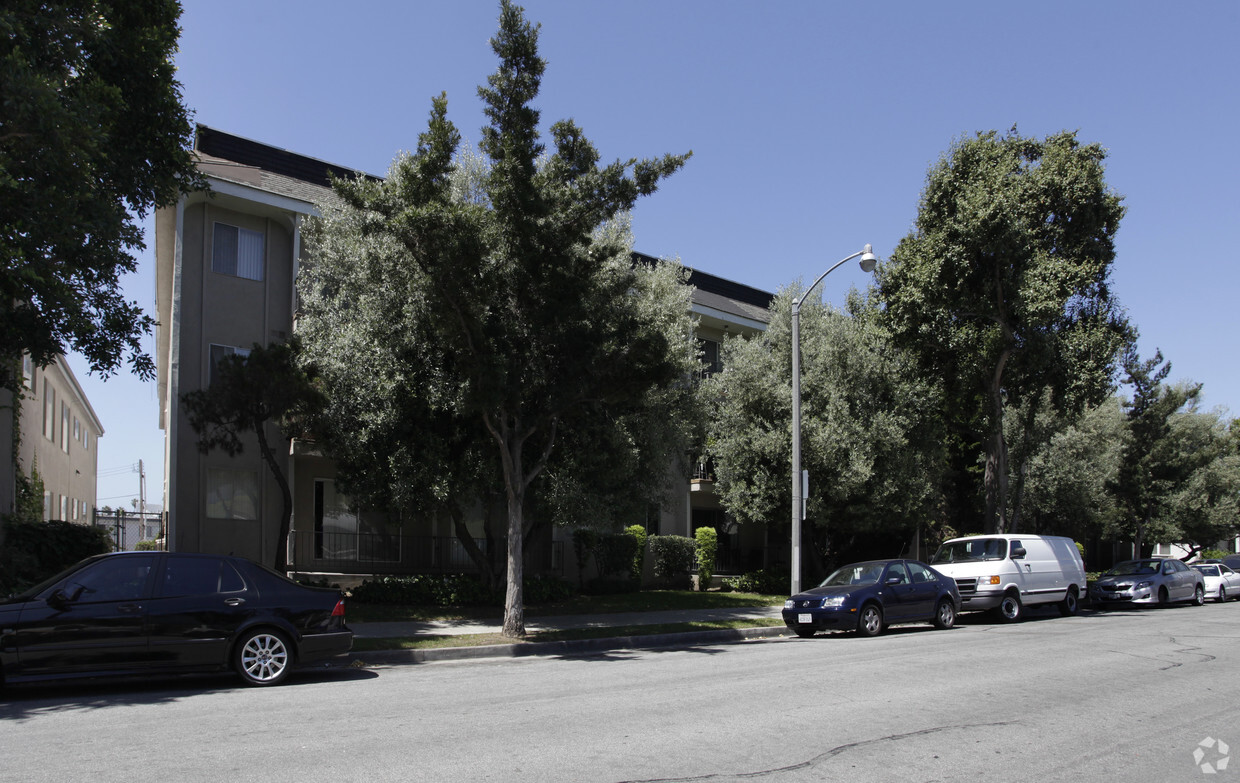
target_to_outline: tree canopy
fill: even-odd
[[[875,317],[850,317],[811,298],[800,309],[802,365],[802,464],[811,476],[807,516],[816,571],[841,558],[878,556],[900,548],[913,534],[918,524],[938,518],[941,454],[935,445],[937,420],[922,413],[939,408],[934,387],[919,381],[912,356],[896,349]],[[775,299],[769,329],[752,339],[734,338],[725,342],[721,369],[704,384],[713,406],[707,437],[722,505],[741,523],[770,523],[787,517],[791,468],[791,300],[795,290],[785,290]]]
[[[983,530],[1006,530],[1011,512],[1004,417],[1008,407],[1038,400],[1045,393],[1055,410],[1076,412],[1097,404],[1114,392],[1118,357],[1133,335],[1110,289],[1109,274],[1115,254],[1114,238],[1125,208],[1104,182],[1103,148],[1082,144],[1068,131],[1041,140],[1022,137],[1014,130],[1002,137],[991,131],[958,141],[929,173],[914,230],[877,269],[878,295],[886,323],[900,345],[916,352],[923,370],[942,387],[943,413],[960,448],[954,459],[958,475],[967,475],[979,452],[985,454]]]
[[[125,363],[142,378],[154,376],[154,365],[139,343],[154,321],[134,302],[125,300],[118,284],[121,276],[136,269],[135,251],[144,246],[136,219],[204,184],[191,158],[192,126],[181,96],[172,59],[179,33],[180,4],[174,0],[135,3],[104,0],[7,0],[0,9],[0,175],[0,342],[0,385],[13,389],[20,353],[27,352],[40,367],[71,348],[84,354],[92,371],[108,376]]]
[[[545,470],[559,446],[576,427],[629,410],[634,401],[682,380],[683,349],[662,325],[687,322],[688,312],[643,312],[640,295],[642,271],[633,267],[623,248],[596,233],[598,228],[656,189],[659,181],[684,165],[688,154],[599,165],[600,154],[570,120],[551,125],[554,150],[548,154],[539,138],[539,112],[532,106],[545,66],[537,51],[538,28],[526,21],[522,9],[505,0],[501,5],[499,33],[490,42],[501,64],[479,92],[489,124],[483,128],[479,149],[486,163],[480,187],[463,198],[452,182],[461,135],[447,118],[447,97],[434,99],[428,125],[413,153],[396,160],[386,181],[336,182],[336,190],[347,209],[357,211],[361,235],[399,246],[399,264],[417,267],[395,281],[414,280],[421,294],[407,306],[418,327],[417,339],[432,345],[425,374],[439,374],[432,398],[452,401],[439,407],[453,438],[484,433],[500,475],[507,508],[507,581],[504,634],[524,636],[523,563],[526,493]],[[387,284],[382,265],[372,265],[364,251],[352,259],[379,286]],[[316,277],[307,273],[300,288],[308,306]],[[328,298],[323,314],[305,307],[305,318],[332,317]]]

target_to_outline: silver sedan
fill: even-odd
[[[1095,602],[1104,605],[1118,603],[1163,605],[1179,601],[1191,601],[1198,606],[1204,604],[1206,592],[1204,577],[1175,558],[1146,558],[1122,562],[1103,574],[1090,588],[1090,595]]]

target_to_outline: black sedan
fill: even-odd
[[[152,552],[125,552],[90,557],[33,589],[0,602],[0,678],[6,682],[234,669],[247,685],[271,685],[284,681],[293,666],[347,653],[352,647],[352,632],[345,624],[343,597],[337,589],[305,587],[247,559],[229,556]]]
[[[917,560],[898,559],[861,562],[838,568],[817,587],[794,596],[785,602],[782,614],[786,625],[799,636],[808,637],[825,630],[855,631],[862,636],[877,636],[888,625],[900,623],[931,622],[936,628],[945,629],[952,627],[960,607],[960,596],[955,582]]]

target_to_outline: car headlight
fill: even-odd
[[[839,596],[829,596],[822,599],[822,608],[834,608],[842,606],[845,600],[846,596],[841,595]]]
[[[1140,582],[1136,585],[1136,589],[1143,589],[1147,588],[1152,587],[1152,580],[1145,580]]]
[[[786,600],[784,605],[784,609],[790,609],[794,608],[795,602],[791,599]]]
[[[1001,578],[997,575],[987,576],[979,577],[977,581],[977,586],[990,585],[997,585],[1001,584]]]

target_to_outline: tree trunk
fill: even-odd
[[[1005,366],[1011,354],[1011,350],[1003,350],[991,379],[989,393],[991,404],[989,420],[990,429],[987,448],[984,478],[986,505],[984,524],[984,533],[1007,533],[1007,505],[1008,483],[1007,447],[1003,429],[1004,408],[1002,382]]]
[[[280,467],[266,437],[264,422],[260,420],[253,423],[262,456],[272,473],[281,492],[282,500],[282,508],[274,570],[285,573],[288,569],[287,552],[289,535],[291,531],[291,521],[292,499],[290,486],[284,472]]]

